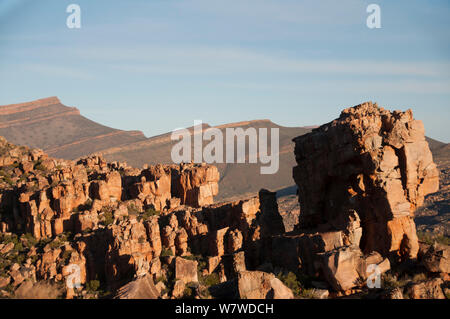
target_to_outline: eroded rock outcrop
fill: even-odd
[[[240,298],[245,299],[293,299],[294,296],[291,290],[287,287],[277,278],[272,274],[259,271],[244,271],[238,274],[238,287]]]
[[[2,154],[0,165],[0,182],[2,186],[0,198],[0,208],[11,213],[4,215],[0,222],[0,229],[7,231],[22,229],[34,235],[36,239],[53,237],[64,232],[78,232],[97,228],[101,211],[106,207],[112,208],[115,214],[127,214],[128,209],[139,210],[151,208],[157,211],[165,211],[176,208],[180,203],[197,207],[213,203],[213,196],[217,194],[219,177],[217,168],[207,165],[184,164],[180,165],[159,165],[147,167],[141,170],[129,167],[124,163],[107,163],[102,157],[96,156],[81,159],[76,162],[49,158],[42,150],[31,150],[25,147],[18,147],[1,138],[0,145]],[[122,202],[126,202],[128,207],[124,209]]]
[[[355,210],[360,217],[363,232],[360,246],[365,254],[376,250],[385,257],[393,251],[407,258],[416,258],[418,247],[415,225],[412,219],[415,209],[423,203],[425,195],[437,191],[439,186],[439,174],[424,135],[424,128],[422,122],[414,119],[411,110],[404,112],[397,111],[391,112],[369,102],[344,110],[337,120],[322,126],[311,133],[294,139],[296,160],[298,164],[294,169],[293,176],[299,188],[299,199],[301,207],[300,228],[308,228],[327,223],[349,209]]]
[[[181,204],[197,206],[213,202],[213,197],[217,192],[218,170],[210,166],[189,164],[148,166],[141,170],[129,167],[125,163],[107,162],[101,157],[95,156],[81,159],[76,162],[50,158],[42,151],[15,146],[0,137],[0,234],[8,240],[19,241],[14,233],[23,234],[21,238],[24,242],[7,242],[0,246],[1,256],[17,255],[32,260],[27,264],[6,265],[7,285],[11,282],[16,287],[27,279],[61,281],[72,275],[74,266],[81,277],[79,284],[83,285],[96,278],[113,288],[133,278],[150,274],[155,277],[161,273],[160,255],[164,245],[166,249],[173,249],[173,254],[188,255],[193,235],[207,234],[208,226],[203,224],[196,229],[195,220],[189,221],[190,206],[184,206],[186,220],[178,227],[177,215],[169,213]],[[30,243],[29,237],[39,243],[51,243],[38,249]],[[167,229],[160,219],[164,214],[170,221]],[[71,288],[65,292],[67,297],[74,296],[75,291]]]
[[[380,274],[390,269],[389,259],[416,259],[419,248],[417,235],[413,218],[415,209],[423,203],[424,196],[437,190],[439,186],[439,174],[426,141],[422,122],[413,119],[412,112],[388,111],[369,102],[344,110],[339,118],[314,130],[308,134],[294,139],[297,165],[292,172],[297,185],[301,212],[296,230],[298,234],[275,239],[273,246],[286,247],[284,251],[278,250],[279,258],[285,257],[291,268],[303,267],[311,276],[323,276],[336,291],[348,291],[364,282],[375,268]]]
[[[181,203],[189,206],[198,207],[209,205],[213,203],[213,197],[218,194],[218,190],[219,172],[217,167],[203,164],[197,165],[191,165],[182,164],[172,169],[172,191],[175,195],[177,197],[181,198]]]
[[[256,197],[213,205],[213,197],[217,194],[219,177],[217,167],[204,164],[158,165],[138,169],[119,162],[109,163],[99,156],[93,156],[73,162],[49,158],[44,152],[15,146],[0,138],[0,258],[6,262],[0,277],[0,296],[6,296],[4,286],[18,290],[26,282],[46,281],[60,283],[77,278],[80,288],[66,288],[65,297],[98,297],[101,289],[111,290],[111,296],[122,298],[210,298],[208,291],[217,296],[236,298],[281,298],[306,297],[319,298],[353,293],[366,286],[366,280],[376,271],[379,275],[389,270],[393,261],[415,259],[418,247],[413,216],[414,209],[422,204],[424,195],[436,189],[438,181],[435,167],[423,136],[423,128],[420,122],[413,120],[411,112],[389,112],[367,103],[344,111],[339,119],[295,140],[298,166],[294,170],[294,177],[299,186],[301,209],[299,223],[292,232],[287,232],[278,208],[276,193],[262,189]],[[448,278],[448,247],[435,245],[421,251],[420,260],[432,277]],[[404,293],[420,298],[429,296],[442,297],[443,281],[422,281],[393,295],[385,294],[388,299]],[[309,289],[299,279],[306,275],[314,289]]]

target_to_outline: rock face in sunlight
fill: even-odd
[[[423,204],[425,195],[435,192],[439,189],[439,174],[424,135],[424,128],[422,122],[414,119],[411,110],[404,112],[397,111],[391,112],[369,102],[344,110],[339,118],[316,129],[311,133],[294,139],[297,165],[292,173],[299,188],[299,200],[301,205],[300,228],[308,228],[329,222],[350,209],[355,210],[360,217],[363,232],[360,246],[365,253],[376,251],[386,256],[391,252],[397,252],[406,257],[415,258],[418,251],[418,241],[413,217],[415,209]]]

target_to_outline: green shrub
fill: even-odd
[[[60,247],[61,245],[62,247],[63,242],[58,238],[54,240],[49,244],[52,249],[55,249]]]
[[[20,252],[24,251],[24,248],[22,243],[21,242],[17,242],[16,244],[15,242],[14,251],[21,253]]]
[[[314,293],[314,289],[310,289],[302,288],[300,294],[297,296],[303,299],[313,299],[315,298]]]
[[[189,255],[185,256],[182,256],[183,258],[189,260],[193,261],[197,261],[197,257],[194,255]]]
[[[174,255],[171,249],[164,248],[161,253],[162,258],[163,257],[172,256]]]
[[[4,176],[3,179],[5,182],[11,186],[14,186],[15,183],[14,182],[9,176]]]
[[[13,242],[15,246],[20,243],[18,236],[16,234],[6,235],[7,234],[3,235],[0,234],[1,237],[0,238],[1,240],[0,241],[6,244]]]
[[[29,175],[26,173],[24,174],[22,174],[19,179],[19,182],[25,182],[27,179]]]
[[[189,287],[185,287],[183,294],[183,298],[186,299],[192,299],[193,297],[193,289]]]
[[[44,172],[48,170],[41,164],[38,164],[34,166],[35,171],[36,170],[42,171]]]
[[[103,216],[104,218],[104,223],[106,227],[114,222],[114,219],[112,211],[110,209],[106,209]]]
[[[203,276],[199,271],[198,276],[200,284],[205,285],[203,286],[209,287],[214,286],[220,284],[220,279],[218,274],[217,273],[213,273],[205,276]]]
[[[72,252],[67,250],[65,251],[64,252],[62,256],[62,260],[63,259],[65,264],[67,264],[69,261],[71,257],[72,253]]]
[[[286,274],[284,274],[280,272],[277,276],[278,279],[284,283],[287,287],[291,289],[294,294],[294,295],[299,296],[302,294],[303,289],[302,285],[298,279],[296,274],[292,272],[290,272]]]
[[[393,274],[389,272],[382,274],[381,278],[382,282],[382,287],[385,288],[399,288],[403,287],[408,284],[411,280],[412,279],[406,277],[400,278],[394,274]]]
[[[36,246],[38,242],[31,233],[27,233],[23,235],[24,243],[27,248],[30,248]]]
[[[140,219],[144,220],[148,220],[148,219],[153,216],[157,216],[161,213],[160,212],[151,207],[149,208],[148,208],[140,215]]]
[[[92,293],[97,292],[100,287],[100,282],[97,280],[90,280],[86,285],[86,287],[87,291]]]

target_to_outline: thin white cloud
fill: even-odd
[[[31,63],[27,64],[22,64],[16,68],[16,71],[27,73],[34,73],[39,75],[43,75],[53,77],[69,78],[73,78],[83,80],[88,80],[94,78],[93,74],[90,73],[85,70],[80,69],[68,66],[62,66],[50,64],[44,64]]]
[[[248,19],[252,19],[252,22],[259,21],[276,21],[303,24],[347,24],[347,25],[360,23],[366,16],[364,2],[356,0],[343,0],[339,1],[333,0],[305,0],[301,1],[295,0],[241,0],[230,3],[229,1],[217,0],[189,0],[176,3],[176,7],[184,11],[191,12],[193,11],[228,17],[235,19],[236,17]]]
[[[319,94],[325,92],[356,92],[360,94],[373,94],[382,92],[383,94],[392,93],[425,94],[450,94],[450,81],[435,81],[431,82],[406,80],[398,81],[383,81],[367,79],[365,82],[358,81],[328,80],[318,83],[288,82],[265,83],[257,82],[241,82],[237,83],[231,82],[220,82],[219,85],[226,87],[232,88],[253,90],[274,91],[283,91],[300,92]]]
[[[107,68],[124,72],[137,73],[181,75],[198,75],[207,74],[214,75],[237,74],[245,74],[249,75],[266,73],[271,74],[328,75],[347,75],[437,77],[450,78],[450,62],[385,61],[381,60],[315,59],[298,57],[292,52],[259,51],[241,48],[231,47],[197,46],[142,46],[130,48],[116,47],[96,47],[90,46],[83,48],[46,47],[35,48],[33,52],[33,58],[45,61],[35,65],[27,63],[29,52],[25,50],[12,52],[18,64],[20,59],[24,59],[24,67],[41,71],[45,69],[41,66],[46,64],[47,72],[58,74],[64,74],[68,68],[70,74],[75,77],[85,77],[90,75],[83,71],[77,69],[72,65],[88,63],[95,63],[100,68]],[[69,60],[73,62],[70,67],[57,65]],[[47,57],[48,52],[52,52],[54,59],[50,62]]]
[[[272,54],[263,53],[236,48],[188,47],[149,47],[145,49],[131,50],[126,49],[122,50],[91,50],[79,52],[80,56],[91,59],[102,59],[106,62],[109,60],[113,62],[112,67],[123,71],[143,73],[182,74],[209,74],[252,73],[283,73],[308,74],[368,75],[405,76],[422,76],[427,77],[450,76],[450,63],[381,61],[347,60],[330,60],[295,58]],[[109,56],[106,52],[112,52]]]

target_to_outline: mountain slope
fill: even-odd
[[[30,102],[24,103],[0,106],[0,135],[17,144],[44,149],[51,156],[69,159],[75,159],[81,156],[103,149],[115,146],[124,145],[146,139],[142,132],[136,131],[125,131],[114,129],[101,125],[82,116],[77,108],[64,106],[55,96]]]
[[[251,127],[259,131],[260,128],[266,128],[268,133],[268,152],[271,153],[270,132],[272,128],[279,128],[279,170],[276,174],[270,175],[261,175],[260,170],[261,164],[258,159],[258,164],[214,163],[218,168],[221,175],[220,186],[220,191],[217,199],[221,200],[235,198],[256,193],[262,188],[275,190],[293,185],[292,174],[292,168],[295,163],[293,152],[293,147],[292,138],[310,132],[311,128],[293,127],[282,127],[268,120],[256,120],[252,121],[240,122],[214,127],[221,130],[224,137],[224,143],[232,143],[225,138],[227,128],[241,128],[245,130]],[[130,144],[124,147],[118,147],[99,152],[108,160],[113,161],[125,161],[134,167],[139,167],[145,164],[168,163],[172,163],[171,154],[172,147],[176,142],[171,141],[170,133],[148,139],[148,140]],[[211,127],[206,124],[203,129]],[[224,159],[226,155],[226,151],[224,149]],[[247,158],[249,151],[247,145]],[[208,144],[204,141],[204,145]]]

